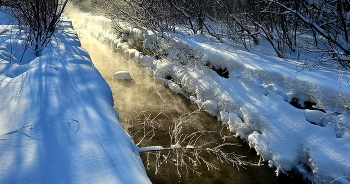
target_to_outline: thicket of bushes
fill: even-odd
[[[27,41],[26,42],[25,49],[34,49],[36,56],[40,56],[45,47],[50,43],[52,35],[54,34],[58,22],[68,1],[69,0],[5,0],[0,3],[8,8],[2,10],[9,14],[17,20],[21,29],[26,30],[22,33],[26,34]]]
[[[350,70],[350,0],[313,0],[309,1],[299,0],[262,0],[258,1],[250,0],[144,0],[108,0],[104,1],[94,0],[71,0],[88,11],[101,11],[116,20],[125,20],[137,27],[148,29],[161,33],[183,29],[189,30],[190,34],[208,33],[220,40],[224,38],[228,38],[237,44],[243,44],[248,51],[250,44],[258,45],[262,41],[268,41],[278,56],[283,58],[292,53],[300,59],[305,59],[305,55],[312,53],[312,57],[318,61],[312,64],[325,64],[336,61],[343,69]],[[29,29],[27,33],[28,41],[28,47],[34,49],[37,56],[40,56],[42,50],[48,44],[68,0],[3,0],[1,4],[13,8],[8,10],[18,21],[22,26]]]
[[[153,30],[159,33],[170,31],[175,31],[179,28],[186,29],[192,34],[196,34],[205,32],[214,36],[218,39],[227,38],[231,39],[234,43],[242,44],[249,50],[249,44],[258,44],[262,41],[268,41],[274,49],[279,57],[286,57],[289,53],[294,53],[302,59],[304,53],[313,53],[313,58],[317,58],[318,62],[313,64],[325,64],[336,61],[344,69],[350,69],[350,44],[349,40],[350,28],[350,0],[336,0],[332,1],[324,0],[313,0],[309,1],[299,0],[262,0],[258,1],[250,0],[145,0],[122,0],[118,1],[114,0],[101,1],[95,0],[86,1],[78,0],[71,0],[75,3],[89,8],[102,10],[113,18],[125,20],[134,24],[134,26]]]

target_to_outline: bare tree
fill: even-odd
[[[131,0],[107,0],[103,5],[106,12],[111,18],[115,20],[117,31],[123,31],[118,24],[118,19],[126,21],[139,28],[153,30],[154,32],[161,33],[168,31],[174,31],[179,28],[189,30],[189,33],[195,34],[207,32],[219,40],[224,37],[231,39],[234,43],[243,44],[248,50],[248,44],[252,43],[256,45],[262,42],[260,40],[267,40],[275,51],[278,56],[284,58],[288,53],[293,53],[298,56],[308,53],[314,53],[313,58],[319,61],[319,64],[336,62],[344,69],[350,69],[350,48],[349,43],[350,22],[349,18],[350,4],[349,0],[336,0],[332,1],[322,0],[315,1],[293,0],[264,0],[260,1],[244,0],[218,0],[214,1],[206,0]],[[89,3],[94,5],[99,4],[98,0],[90,0]],[[73,0],[77,2],[82,3],[82,1]]]
[[[320,60],[335,60],[346,70],[350,69],[350,47],[349,36],[350,28],[349,30],[350,21],[348,16],[349,12],[350,2],[347,0],[327,1],[323,0],[317,1],[296,1],[293,7],[292,1],[282,1],[268,0],[267,3],[274,5],[283,9],[283,14],[292,14],[296,16],[289,16],[295,19],[294,21],[300,23],[296,28],[297,36],[299,39],[299,48],[304,49],[308,52],[321,53],[324,58],[320,58]],[[313,37],[313,41],[303,38],[303,33]]]

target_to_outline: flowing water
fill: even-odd
[[[146,137],[139,146],[160,145],[169,148],[169,127],[179,120],[184,114],[198,110],[198,108],[187,99],[182,96],[175,93],[154,80],[134,61],[124,59],[119,53],[115,53],[108,45],[102,43],[87,33],[83,33],[83,30],[79,30],[79,37],[83,47],[87,50],[95,66],[100,72],[110,86],[113,93],[114,102],[114,106],[119,114],[121,122],[127,132],[131,135],[135,134],[140,127],[137,124],[131,125],[131,120],[141,119],[154,120],[155,136],[149,141],[150,136]],[[238,168],[227,163],[223,163],[216,161],[215,156],[206,154],[207,160],[220,169],[208,171],[207,165],[191,165],[201,175],[187,171],[184,168],[177,171],[177,167],[173,164],[167,163],[160,164],[159,170],[156,174],[156,157],[152,154],[147,157],[147,153],[141,153],[141,157],[147,169],[147,174],[153,183],[235,183],[239,184],[256,183],[303,183],[302,179],[298,177],[291,178],[284,175],[276,178],[274,170],[268,167],[266,163],[259,166],[246,166],[246,168]],[[184,127],[183,133],[189,133],[201,130],[207,130],[217,132],[205,137],[201,141],[222,143],[221,135],[231,135],[214,117],[200,111],[190,116],[193,121]],[[247,157],[242,160],[254,163],[259,163],[259,158],[254,150],[249,148],[248,144],[237,138],[231,136],[226,142],[236,143],[241,146],[236,146],[225,149]],[[124,70],[129,71],[133,79],[130,81],[120,81],[112,79],[113,73]],[[140,133],[135,136],[135,143],[138,143],[142,138],[144,134]],[[151,165],[146,164],[148,159]],[[159,112],[164,113],[158,116]]]

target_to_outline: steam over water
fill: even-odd
[[[101,42],[89,34],[96,31],[81,25],[81,24],[89,22],[89,18],[71,7],[69,7],[67,13],[68,17],[73,21],[73,25],[78,33],[83,48],[87,50],[95,66],[100,72],[110,86],[113,93],[114,103],[115,108],[119,114],[121,123],[128,132],[132,134],[128,129],[127,119],[133,118],[136,113],[146,110],[152,119],[158,112],[162,111],[168,116],[160,116],[157,120],[162,126],[156,129],[156,136],[151,141],[145,140],[141,146],[158,145],[169,147],[169,142],[168,127],[180,117],[183,113],[197,110],[197,107],[185,98],[172,92],[161,84],[155,81],[134,61],[127,60],[119,53],[113,52],[109,45]],[[202,175],[197,175],[191,172],[181,171],[181,177],[177,176],[176,167],[169,164],[164,164],[161,166],[160,173],[156,174],[152,162],[147,171],[152,183],[238,183],[281,183],[296,182],[289,179],[276,177],[274,171],[266,166],[255,167],[255,166],[239,170],[235,167],[226,163],[216,162],[214,156],[208,160],[215,164],[221,170],[208,171],[205,165],[196,166],[198,170]],[[225,134],[229,134],[216,119],[202,112],[193,116],[196,126],[189,125],[187,131],[197,130],[199,128],[207,130],[223,131]],[[234,151],[239,154],[248,156],[245,160],[255,163],[260,160],[255,151],[250,149],[248,145],[239,139],[231,137],[230,141],[238,143],[243,146],[235,147]],[[129,71],[133,80],[131,81],[122,81],[112,80],[113,73],[124,70]],[[222,141],[218,133],[211,136],[209,141]],[[147,168],[146,153],[141,153],[146,168]],[[94,29],[98,29],[97,25]]]
[[[133,111],[139,112],[140,111],[147,110],[155,112],[159,112],[167,105],[171,104],[171,111],[184,111],[180,109],[189,110],[186,106],[180,108],[186,99],[180,97],[162,85],[151,79],[151,78],[138,64],[133,61],[124,59],[120,53],[116,53],[106,45],[103,44],[91,36],[88,38],[80,38],[82,43],[83,48],[87,49],[95,66],[100,72],[110,86],[113,93],[115,107],[119,114],[121,120],[129,118]],[[133,80],[130,81],[126,80],[113,80],[112,75],[118,71],[129,71]]]

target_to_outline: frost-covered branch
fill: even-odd
[[[215,158],[222,163],[227,163],[237,167],[238,168],[243,168],[248,165],[255,165],[251,163],[243,160],[244,156],[235,153],[231,151],[227,151],[229,147],[238,146],[237,144],[217,141],[212,141],[207,142],[205,138],[213,134],[217,134],[217,131],[199,130],[190,132],[186,132],[186,127],[193,124],[194,119],[191,117],[200,111],[195,111],[188,113],[183,113],[173,124],[169,125],[168,139],[170,143],[166,146],[151,146],[139,147],[139,153],[147,153],[148,166],[149,168],[151,158],[154,158],[154,164],[152,164],[155,168],[156,173],[160,172],[161,166],[163,164],[170,164],[176,167],[177,173],[181,176],[180,170],[184,169],[189,172],[200,174],[197,170],[197,165],[204,165],[208,170],[219,169],[219,167],[211,161],[210,157]],[[160,128],[159,123],[155,122],[161,115],[165,115],[168,118],[162,111],[155,116],[154,117],[144,111],[140,113],[133,113],[135,117],[129,120],[128,121],[129,128],[134,127],[132,131],[134,140],[138,141],[137,145],[141,145],[149,136],[148,140],[156,137],[155,133],[155,129]],[[147,144],[153,144],[151,142]]]

